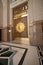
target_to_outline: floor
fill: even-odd
[[[17,50],[17,52],[13,58],[13,65],[36,65],[40,65],[39,62],[38,54],[37,49],[37,47],[33,46],[28,45],[30,44],[19,44],[21,43],[17,44],[13,43],[2,42],[1,44],[0,42],[1,45],[0,46],[4,47],[9,46],[14,50]],[[29,50],[27,51],[25,56],[23,62],[21,62],[21,64],[20,63],[21,58],[22,58],[26,48],[27,49]]]

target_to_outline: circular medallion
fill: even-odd
[[[25,26],[24,23],[20,22],[16,25],[16,31],[20,33],[24,31],[25,30]]]

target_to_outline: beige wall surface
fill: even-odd
[[[3,22],[3,8],[2,1],[0,0],[0,28],[2,28]]]
[[[8,6],[7,8],[8,2],[7,1],[9,0],[2,0],[3,6],[3,24],[2,35],[2,41],[7,41],[7,25],[8,19],[7,21],[8,17],[8,8],[7,10]]]
[[[33,0],[33,16],[34,20],[43,20],[43,0]]]
[[[29,0],[29,12],[30,16],[29,14],[30,18],[30,22],[38,20],[43,20],[43,0]]]
[[[29,25],[30,25],[30,28],[29,28],[30,29],[29,32],[30,32],[30,40],[32,45],[33,44],[33,45],[43,45],[43,44],[41,44],[43,42],[42,40],[42,34],[41,34],[42,32],[40,32],[43,29],[41,28],[41,24],[39,25],[40,22],[43,22],[43,0],[29,0]],[[36,25],[36,22],[38,22],[38,24]],[[40,28],[42,29],[40,30]],[[35,23],[35,26],[34,23]],[[36,28],[38,28],[36,29]],[[40,27],[39,27],[40,26]],[[38,29],[38,30],[37,29]],[[35,30],[35,31],[34,31]],[[40,34],[39,34],[40,33]]]
[[[7,0],[3,0],[5,1],[2,0],[3,3],[3,27],[6,27],[7,25]]]

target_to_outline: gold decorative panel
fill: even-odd
[[[29,3],[26,2],[24,3],[19,5],[13,9],[13,37],[15,38],[19,37],[26,38],[28,37],[28,29],[27,24],[27,20],[28,12],[27,14],[28,9],[28,5],[27,4]]]

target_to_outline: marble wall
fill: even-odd
[[[33,24],[35,21],[43,20],[43,0],[30,0],[28,1],[28,14],[30,15],[28,17],[29,20],[28,20],[28,24],[30,24],[28,25],[29,28],[28,29],[30,29],[30,30],[28,30],[28,33],[29,33],[29,31],[31,32],[31,36],[29,35],[29,37],[32,37],[33,36]],[[12,20],[12,9],[14,7],[21,3],[21,1],[19,2],[19,1],[17,2],[18,4],[15,4],[13,3],[13,4],[10,4],[10,8],[8,8],[8,0],[2,0],[2,3],[3,3],[3,16],[1,15],[1,19],[0,19],[2,21],[3,20],[3,28],[6,28],[9,24],[12,24],[13,20]],[[5,42],[7,38],[7,32],[9,32],[7,31],[7,28],[6,31],[4,31]],[[27,0],[23,0],[22,3]],[[8,9],[9,9],[9,13],[8,13]],[[10,33],[10,37],[12,37]],[[1,26],[2,26],[2,23],[1,23]],[[6,36],[5,36],[5,33],[6,33]],[[2,19],[2,17],[4,18]],[[2,12],[2,11],[0,10]],[[9,17],[9,16],[11,16]],[[0,13],[1,14],[1,13]],[[31,30],[31,31],[30,30]]]
[[[0,1],[0,30],[2,28],[3,24],[3,5],[1,0]]]
[[[30,31],[29,31],[29,34],[30,34],[30,40],[31,42],[30,42],[31,43],[31,46],[33,44],[33,45],[43,45],[43,43],[42,43],[42,34],[41,34],[42,33],[40,29],[42,29],[41,24],[40,22],[43,22],[43,0],[29,0],[29,19],[30,21],[29,21],[29,29]],[[37,23],[37,26],[36,23]],[[37,23],[38,22],[38,23]],[[36,40],[37,39],[37,40]]]

